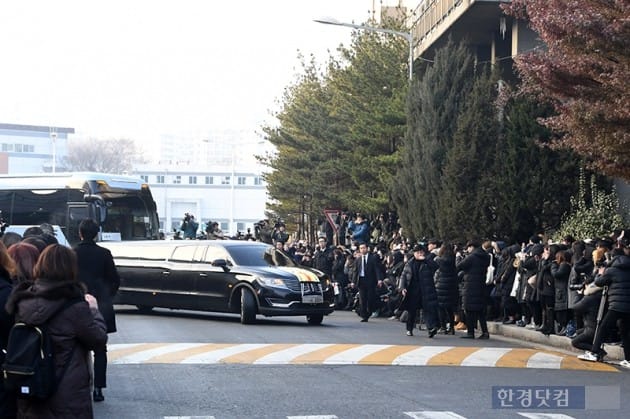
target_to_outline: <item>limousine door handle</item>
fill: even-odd
[[[207,277],[207,274],[203,273],[200,273],[199,276],[202,277]]]
[[[164,271],[163,270],[162,275],[170,275],[170,272],[168,271]]]

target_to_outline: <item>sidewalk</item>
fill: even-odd
[[[567,351],[574,352],[576,355],[584,352],[575,348],[571,344],[571,339],[563,336],[552,335],[546,336],[540,332],[523,327],[519,327],[515,325],[507,325],[497,322],[488,322],[488,327],[490,335],[497,335],[528,342],[553,347]],[[605,360],[620,361],[624,359],[623,347],[614,345],[605,345],[605,350],[608,354]]]

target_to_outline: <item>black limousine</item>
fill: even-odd
[[[154,307],[233,313],[239,313],[243,324],[254,324],[257,314],[268,316],[305,316],[309,324],[321,324],[323,316],[334,312],[334,293],[330,279],[322,272],[296,264],[290,257],[266,243],[247,241],[214,240],[210,241],[196,240],[165,240],[159,241],[103,242],[98,243],[111,251],[121,279],[121,285],[114,304],[136,305],[140,311],[150,312]]]

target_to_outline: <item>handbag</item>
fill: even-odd
[[[490,254],[490,263],[487,269],[486,275],[486,279],[485,281],[486,285],[492,285],[494,282],[494,276],[495,268],[493,264],[493,256],[494,255]]]
[[[517,297],[519,288],[520,288],[521,275],[520,272],[517,271],[515,277],[512,288],[510,294],[511,297]]]
[[[531,286],[535,288],[536,286],[537,278],[537,274],[533,274],[535,275],[531,275],[527,280],[527,283]]]

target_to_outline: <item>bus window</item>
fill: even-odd
[[[68,215],[66,229],[64,233],[66,237],[69,242],[74,243],[80,241],[79,230],[79,225],[81,221],[89,217],[89,210],[87,205],[68,205]]]

